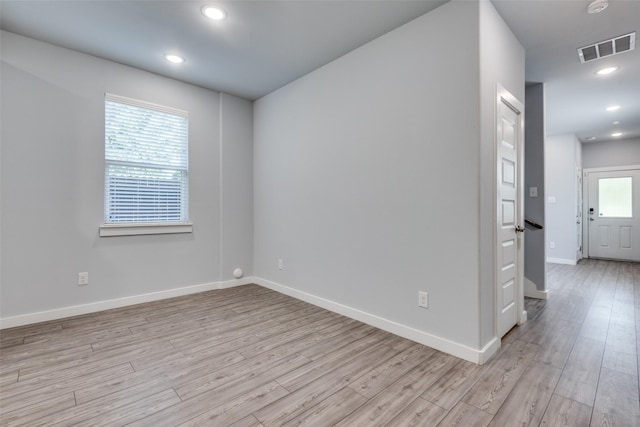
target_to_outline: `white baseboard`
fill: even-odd
[[[0,319],[0,329],[20,326],[59,319],[63,318],[164,299],[207,291],[227,288],[254,283],[351,318],[430,347],[477,364],[484,364],[495,354],[500,347],[502,341],[496,337],[479,350],[416,329],[339,303],[263,279],[251,276],[235,280],[208,283],[177,288],[163,291],[73,306],[4,318]]]
[[[256,277],[254,283],[281,293],[301,300],[381,329],[416,342],[477,364],[484,364],[500,347],[500,339],[494,337],[483,349],[479,350],[416,329],[342,304],[298,290],[270,281]]]
[[[196,293],[255,283],[255,277],[244,278],[219,282],[214,282],[171,289],[167,290],[132,296],[61,308],[45,311],[4,318],[0,318],[0,329],[8,328],[48,321],[106,310],[116,308],[148,302]]]
[[[570,265],[577,265],[577,260],[573,259],[553,258],[549,257],[545,260],[549,263],[561,264]]]
[[[494,337],[485,347],[478,352],[478,361],[471,361],[482,365],[489,361],[492,356],[500,349],[501,345],[501,338]]]
[[[244,277],[239,279],[235,279],[219,282],[218,283],[218,288],[216,289],[224,289],[239,286],[250,284],[255,284],[256,282],[256,278],[251,276],[249,277]]]
[[[525,277],[524,280],[524,293],[525,297],[547,300],[548,298],[548,290],[541,291],[537,289],[537,286],[531,281]]]

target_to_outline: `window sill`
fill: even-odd
[[[190,233],[193,231],[193,226],[191,223],[159,224],[148,224],[139,223],[135,224],[102,224],[99,228],[99,237],[123,236],[140,235],[163,234]]]

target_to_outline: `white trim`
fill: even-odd
[[[635,170],[640,170],[640,165],[627,165],[625,166],[616,166],[592,168],[583,168],[582,173],[583,179],[582,183],[583,193],[583,211],[582,216],[583,220],[582,222],[583,226],[582,239],[582,258],[590,258],[589,249],[589,236],[590,230],[588,218],[589,218],[589,173],[606,172],[611,172]]]
[[[116,308],[186,295],[207,291],[214,290],[255,283],[255,277],[247,277],[245,278],[220,282],[214,282],[177,288],[167,290],[132,296],[108,300],[39,312],[9,317],[0,319],[0,329],[8,328],[59,319],[67,317],[81,315]]]
[[[493,355],[495,355],[501,346],[501,339],[494,337],[490,342],[486,344],[484,348],[481,349],[478,353],[478,361],[474,363],[482,365],[490,360]]]
[[[482,349],[478,350],[456,342],[437,336],[422,331],[351,307],[274,282],[256,277],[254,283],[281,293],[362,322],[394,334],[477,364],[481,364],[487,361],[500,348],[500,340],[496,337]]]
[[[636,170],[640,169],[640,165],[628,165],[624,166],[616,166],[606,167],[590,168],[586,168],[582,170],[585,175],[592,172],[600,172],[619,171]]]
[[[108,300],[4,318],[0,318],[0,329],[15,327],[80,315],[116,308],[213,290],[221,289],[250,284],[256,284],[348,317],[441,351],[477,364],[484,364],[497,352],[501,344],[501,340],[495,337],[480,350],[437,336],[416,329],[339,303],[260,278],[250,276],[245,278],[189,286],[139,295]],[[526,311],[523,316],[526,322]]]
[[[157,223],[149,224],[137,223],[133,224],[129,223],[115,223],[113,224],[102,224],[99,228],[99,237],[123,236],[138,235],[163,234],[188,233],[193,233],[193,223]]]
[[[105,93],[105,100],[118,103],[125,104],[150,110],[153,110],[161,112],[175,115],[187,118],[189,117],[188,111],[172,107],[136,99],[113,94],[109,93]]]
[[[244,278],[227,280],[227,281],[218,282],[218,288],[216,289],[225,289],[233,287],[251,284],[255,284],[257,279],[254,277],[242,277]]]
[[[577,261],[574,259],[569,259],[557,258],[547,257],[546,262],[551,263],[558,264],[573,265],[577,265]]]
[[[547,300],[548,298],[548,290],[541,291],[537,289],[537,285],[525,277],[524,280],[524,293],[525,297],[540,299]]]

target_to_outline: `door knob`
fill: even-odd
[[[590,221],[594,221],[594,218],[589,218]]]
[[[515,228],[515,232],[517,233],[521,233],[525,231],[525,228],[520,226],[516,226]]]

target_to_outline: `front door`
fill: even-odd
[[[497,223],[497,256],[496,287],[498,313],[497,326],[499,338],[519,322],[519,312],[522,308],[518,301],[522,298],[522,254],[523,242],[521,237],[524,230],[522,221],[521,184],[522,180],[520,155],[522,147],[521,107],[517,109],[515,100],[510,96],[499,96],[497,110],[497,186],[498,190]]]
[[[588,172],[588,207],[587,215],[589,223],[589,257],[623,260],[640,261],[640,169],[628,169],[626,170],[605,170]]]

